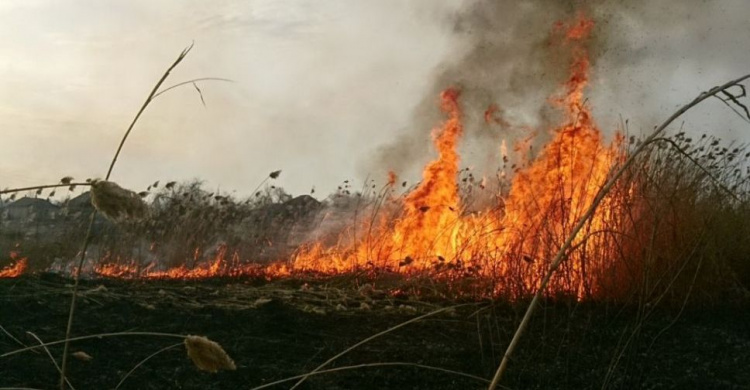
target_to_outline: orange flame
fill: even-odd
[[[581,15],[564,32],[568,42],[574,44],[570,76],[565,84],[566,90],[564,95],[553,99],[553,103],[564,111],[565,123],[553,131],[554,138],[544,148],[537,160],[529,167],[516,173],[506,204],[504,226],[513,232],[507,234],[506,245],[513,246],[527,263],[526,284],[541,277],[550,264],[543,260],[551,258],[569,233],[569,229],[577,222],[588,207],[605,181],[612,165],[616,162],[618,155],[619,137],[611,147],[603,146],[602,136],[592,117],[589,107],[585,105],[583,92],[588,82],[589,63],[587,51],[579,42],[587,38],[594,24]],[[579,295],[585,291],[590,294],[590,281],[586,280],[585,262],[572,255],[568,262],[566,285],[553,287]],[[583,245],[588,252],[587,259],[594,259],[608,248],[596,244],[596,239],[585,240],[578,238],[573,245]],[[599,211],[590,222],[587,231],[599,231],[616,221]],[[600,210],[608,209],[605,204]],[[529,287],[536,287],[534,282]]]
[[[441,94],[441,108],[449,114],[449,119],[440,127],[433,130],[432,136],[439,155],[438,159],[428,164],[423,173],[423,182],[404,199],[404,214],[389,231],[386,219],[379,219],[375,232],[368,236],[363,246],[356,242],[353,248],[326,248],[320,243],[316,243],[296,256],[292,268],[296,270],[311,270],[326,273],[340,273],[368,267],[374,267],[394,270],[409,266],[403,270],[423,269],[427,262],[419,261],[412,266],[416,257],[442,250],[452,246],[450,234],[444,234],[458,221],[459,199],[456,178],[458,174],[460,157],[455,149],[463,130],[460,119],[461,115],[458,100],[460,93],[457,89],[448,89]]]
[[[572,55],[569,77],[561,94],[549,99],[562,113],[562,124],[551,130],[552,139],[532,162],[527,157],[535,130],[527,129],[530,136],[517,142],[514,148],[528,165],[517,169],[508,193],[493,194],[498,204],[484,211],[470,213],[464,208],[458,183],[460,159],[457,148],[463,132],[459,90],[450,87],[440,95],[441,107],[448,118],[431,133],[438,156],[424,168],[421,183],[398,203],[389,194],[388,203],[397,203],[396,214],[376,210],[369,221],[358,222],[341,233],[334,246],[321,239],[301,248],[291,261],[263,266],[241,262],[237,254],[228,255],[225,247],[221,248],[213,259],[192,268],[185,266],[159,271],[154,265],[143,268],[134,263],[110,261],[96,267],[94,273],[100,276],[193,279],[220,276],[271,276],[282,277],[309,271],[325,274],[334,274],[364,270],[383,270],[407,275],[426,274],[434,278],[472,280],[491,284],[492,293],[515,297],[531,293],[539,287],[540,280],[550,266],[549,262],[594,198],[621,155],[619,149],[622,140],[619,136],[612,145],[606,146],[584,99],[590,65],[585,43],[595,26],[593,21],[580,14],[571,23],[556,23],[552,33],[561,39],[552,40],[569,48]],[[621,217],[611,199],[607,199],[574,242],[574,248],[550,285],[550,291],[580,297],[597,293],[599,278],[607,269],[612,250],[605,231],[623,231]],[[506,127],[511,125],[495,115],[499,108],[494,103],[485,112],[485,121]],[[507,162],[507,143],[499,145],[503,162]],[[398,177],[390,171],[387,186],[393,187]],[[196,249],[193,263],[197,263],[201,252]],[[13,268],[23,270],[22,259]],[[12,272],[2,269],[0,276],[5,277]]]
[[[241,263],[237,252],[227,255],[227,247],[221,246],[215,256],[207,261],[198,263],[195,267],[190,268],[185,265],[158,271],[153,263],[146,267],[141,267],[134,262],[123,262],[118,259],[106,259],[94,268],[93,273],[98,276],[131,279],[135,278],[152,279],[183,279],[187,280],[202,279],[217,277],[257,277],[265,274],[263,267],[256,264]]]
[[[462,133],[461,112],[458,102],[459,92],[452,88],[441,94],[442,109],[449,115],[441,127],[432,131],[438,158],[425,166],[422,183],[403,200],[403,215],[392,224],[379,220],[365,242],[327,248],[319,242],[298,254],[291,266],[292,270],[312,270],[325,273],[348,272],[365,267],[375,267],[407,274],[426,271],[442,275],[446,271],[489,278],[497,283],[495,293],[529,293],[536,289],[543,274],[549,267],[548,261],[596,195],[618,157],[619,141],[608,147],[604,146],[601,133],[584,101],[584,90],[588,82],[589,62],[584,43],[594,26],[594,22],[581,15],[569,25],[561,24],[555,26],[564,36],[563,44],[570,45],[573,58],[563,94],[550,100],[562,111],[564,124],[552,130],[553,139],[547,144],[533,163],[517,172],[508,195],[497,208],[481,213],[463,215],[457,183],[460,159],[456,147]],[[580,296],[593,293],[594,276],[602,266],[589,263],[595,270],[587,270],[583,258],[573,256],[563,271],[565,277],[552,284],[552,290]],[[576,238],[575,246],[587,252],[587,258],[596,258],[608,250],[605,242],[588,236]],[[590,222],[586,232],[597,232],[616,222],[616,218],[600,211]],[[494,111],[489,109],[484,118],[490,118]]]
[[[7,266],[3,268],[0,268],[0,278],[14,278],[19,276],[24,273],[27,267],[27,258],[21,258],[16,260],[15,259],[15,264]],[[12,254],[10,258],[15,258]]]
[[[433,139],[439,154],[438,159],[427,165],[423,173],[423,182],[405,198],[405,216],[399,220],[394,229],[392,249],[400,257],[414,257],[451,246],[450,237],[445,234],[458,219],[459,198],[456,180],[458,174],[460,157],[455,149],[463,131],[460,120],[461,112],[458,104],[459,90],[449,89],[441,94],[442,109],[449,114],[449,118],[442,127],[433,130]],[[395,259],[391,256],[391,267],[399,264],[392,264]]]

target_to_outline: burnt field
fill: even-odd
[[[131,28],[86,17],[118,33],[109,38],[129,47],[120,51],[78,21],[71,37],[40,27],[30,43],[50,38],[56,49],[23,58],[11,70],[12,91],[29,92],[0,104],[13,147],[2,162],[0,198],[0,390],[168,389],[750,389],[750,142],[734,128],[750,124],[746,74],[716,83],[748,63],[712,51],[734,41],[739,22],[722,40],[706,38],[726,17],[707,23],[696,16],[713,12],[652,9],[642,14],[604,2],[528,2],[470,1],[442,14],[420,8],[388,10],[386,23],[351,23],[355,14],[378,15],[369,8],[302,22],[318,6],[293,12],[261,6],[223,8],[216,18],[191,9],[201,19],[184,28],[160,24],[180,16],[146,17],[147,11],[115,13],[159,22],[159,29]],[[132,118],[101,98],[114,95],[127,111],[136,107],[131,92],[146,76],[132,71],[124,88],[106,92],[95,88],[122,82],[122,70],[151,69],[151,59],[136,65],[137,36],[169,43],[185,32],[197,33],[160,75]],[[181,65],[198,42],[226,22],[233,33],[215,35],[230,43],[252,29],[253,42],[223,56],[216,45],[200,56],[221,61],[221,66]],[[434,45],[419,33],[413,50],[402,47],[411,29],[391,25],[397,14],[440,24],[426,29],[453,43]],[[677,14],[674,30],[651,29],[680,39],[657,44],[646,25]],[[244,74],[223,65],[236,55],[263,66]],[[307,44],[296,62],[292,46],[269,44],[276,35]],[[653,51],[671,61],[663,74],[655,73],[647,52]],[[352,61],[380,46],[389,48],[366,66]],[[348,54],[336,60],[343,68],[319,62],[329,48]],[[176,122],[151,115],[153,101],[172,100],[161,106]],[[205,111],[195,111],[177,91],[190,90]],[[360,24],[373,25],[372,36],[355,37],[350,30]],[[313,27],[336,23],[346,21],[334,34]],[[103,150],[119,140],[113,155],[99,164]],[[392,30],[400,33],[379,46],[374,39]],[[95,60],[110,59],[100,71],[82,61]],[[423,50],[434,47],[443,53],[422,58]],[[265,45],[284,56],[261,55]],[[693,34],[696,53],[682,42]],[[236,89],[223,97],[217,83]],[[25,82],[14,72],[30,67]],[[85,75],[64,74],[67,68],[84,70]],[[74,13],[55,11],[49,21]],[[712,61],[693,61],[699,51]],[[284,15],[272,29],[272,14]],[[242,17],[239,8],[258,8]],[[75,61],[56,56],[75,52]],[[419,62],[419,72],[404,71]]]
[[[82,281],[73,337],[129,331],[133,334],[73,341],[71,352],[85,352],[91,360],[72,358],[68,378],[77,389],[113,389],[130,372],[119,389],[252,389],[271,382],[308,373],[327,360],[359,342],[406,321],[443,308],[447,309],[373,339],[332,362],[324,369],[345,368],[311,377],[299,388],[310,389],[478,389],[488,387],[480,378],[491,378],[526,306],[487,302],[454,302],[420,299],[368,284],[357,285],[350,280],[305,281],[287,280],[274,282],[225,280],[183,281],[168,280],[135,281],[103,279]],[[700,305],[651,307],[647,305],[618,306],[602,304],[545,301],[537,313],[510,366],[503,385],[513,389],[630,389],[634,388],[655,389],[744,389],[750,382],[750,305],[746,301],[707,306]],[[37,343],[29,331],[47,343],[64,338],[70,295],[69,280],[46,274],[0,280],[0,345],[1,355]],[[59,374],[42,348],[0,358],[0,387],[48,389],[56,387]],[[144,335],[136,332],[154,332],[181,335],[201,335],[219,343],[234,360],[238,369],[213,374],[198,370],[187,357],[181,338],[169,336]],[[51,353],[59,360],[62,344],[48,347]],[[292,388],[294,380],[268,388],[279,389]],[[478,377],[473,378],[430,368],[434,367]],[[151,354],[168,346],[172,347],[143,362]]]

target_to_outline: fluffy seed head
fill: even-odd
[[[214,373],[220,370],[235,370],[236,366],[234,362],[218,343],[212,341],[205,337],[201,336],[188,335],[184,341],[188,355],[198,369]]]
[[[91,186],[91,201],[93,206],[106,217],[111,220],[118,222],[127,219],[137,219],[143,217],[147,211],[146,205],[138,195],[134,192],[123,188],[111,181],[95,181]]]

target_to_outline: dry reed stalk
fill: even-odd
[[[637,156],[646,150],[672,122],[689,110],[706,99],[737,85],[743,81],[750,78],[750,74],[748,74],[702,93],[692,101],[678,110],[648,136],[610,177],[600,189],[589,207],[579,220],[572,230],[565,242],[557,253],[527,309],[525,314],[508,347],[488,389],[493,390],[497,388],[520,338],[526,329],[537,306],[552,277],[562,262],[566,259],[566,255],[571,247],[575,238],[619,179],[635,161]]]
[[[50,359],[54,366],[60,373],[62,372],[61,368],[58,364],[45,344],[37,335],[32,332],[27,331],[26,333],[32,337],[39,342],[38,347],[42,348]],[[76,390],[66,377],[65,382],[72,390]]]
[[[313,373],[300,375],[287,378],[268,383],[255,387],[249,390],[260,390],[273,387],[280,384],[313,375],[319,375],[358,369],[367,368],[392,367],[411,367],[418,368],[450,374],[475,380],[479,382],[490,383],[487,379],[466,373],[448,369],[420,364],[404,362],[379,362],[377,363],[369,363],[350,366],[344,366],[331,369],[317,371]],[[509,388],[501,387],[504,390]]]
[[[367,338],[357,343],[329,359],[311,371],[303,375],[299,376],[299,381],[294,384],[289,390],[293,390],[300,386],[310,376],[318,374],[325,367],[340,357],[357,348],[362,345],[379,337],[385,335],[405,326],[431,316],[461,307],[472,305],[474,304],[462,304],[453,306],[442,308],[411,319]]]
[[[42,185],[26,187],[0,190],[0,195],[8,193],[14,193],[28,191],[37,191],[43,189],[64,187],[77,186],[88,186],[92,184],[83,182],[81,183],[54,184],[48,185]]]
[[[184,343],[177,343],[163,348],[153,353],[142,360],[137,364],[129,371],[123,377],[114,389],[114,390],[118,390],[125,381],[133,372],[152,358],[161,353],[180,346]]]
[[[65,376],[67,365],[69,344],[76,305],[76,300],[79,288],[80,274],[92,233],[97,210],[95,209],[91,214],[88,226],[83,243],[78,265],[74,274],[74,281],[71,301],[66,329],[62,360],[60,374],[59,389],[65,390],[66,380]],[[110,164],[104,180],[107,181],[110,177],[122,149],[128,137],[138,120],[157,94],[158,90],[170,74],[173,69],[181,63],[193,47],[193,43],[184,49],[177,58],[164,73],[155,85],[135,116],[122,138]]]
[[[108,337],[133,336],[148,336],[157,337],[178,338],[183,340],[189,335],[155,332],[115,332],[113,333],[102,333],[63,339],[32,346],[29,346],[15,350],[0,354],[0,358],[3,358],[25,352],[35,352],[39,347],[43,347],[62,344],[69,342],[96,339],[100,339]]]

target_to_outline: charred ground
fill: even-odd
[[[327,359],[370,336],[422,314],[458,303],[401,296],[376,288],[352,288],[352,280],[329,280],[322,282],[291,280],[274,282],[239,280],[163,281],[85,280],[75,323],[75,336],[127,331],[205,335],[221,344],[237,363],[238,370],[213,374],[198,371],[189,361],[182,346],[157,355],[133,372],[120,389],[222,389],[249,388],[311,371]],[[661,388],[742,389],[750,382],[750,305],[745,301],[709,306],[668,307],[630,306],[547,301],[532,322],[531,328],[514,359],[504,385],[514,389]],[[370,363],[405,362],[450,369],[489,379],[523,314],[523,305],[475,302],[420,321],[369,342],[334,362],[330,368]],[[32,332],[46,342],[63,338],[70,295],[69,280],[45,274],[0,280],[0,324],[27,346],[36,343],[26,332]],[[148,336],[120,336],[75,342],[71,351],[84,351],[94,358],[90,361],[73,360],[69,377],[76,388],[113,388],[128,371],[149,355],[181,340]],[[479,389],[487,386],[479,381],[421,368],[392,366],[363,368],[311,377],[301,388],[313,389]],[[1,385],[44,389],[53,388],[59,375],[42,350],[0,358]],[[0,352],[4,353],[22,347],[6,335],[0,336]],[[61,347],[51,346],[52,356],[59,356]],[[293,381],[272,388],[290,388]]]

